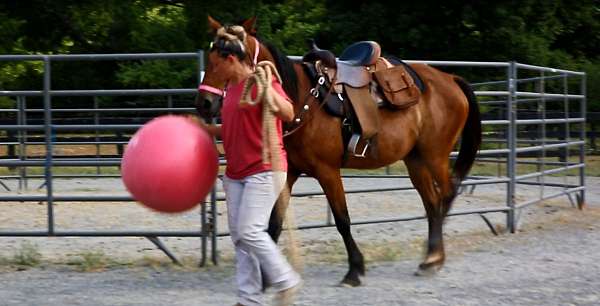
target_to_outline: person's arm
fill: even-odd
[[[202,119],[196,116],[188,116],[188,118],[196,123],[208,133],[212,136],[215,137],[220,138],[221,136],[222,128],[220,124],[208,124]]]
[[[214,137],[221,138],[222,128],[221,124],[207,124],[203,123],[203,128],[210,134]]]
[[[288,122],[292,121],[294,118],[294,111],[292,103],[285,97],[279,94],[274,88],[270,87],[269,89],[269,93],[272,97],[275,104],[278,107],[279,111],[275,113],[275,116],[279,118],[283,121]]]

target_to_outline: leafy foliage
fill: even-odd
[[[513,61],[588,72],[588,102],[590,110],[600,111],[600,7],[596,0],[447,1],[443,2],[428,0],[405,2],[378,0],[369,1],[295,0],[274,1],[270,0],[209,1],[181,0],[92,1],[8,0],[0,2],[0,54],[11,54],[170,52],[188,52],[206,48],[212,37],[205,20],[209,14],[224,23],[232,24],[256,14],[259,35],[289,54],[301,55],[307,49],[306,40],[313,37],[322,48],[329,48],[339,54],[345,46],[356,40],[377,40],[385,52],[407,59],[452,60]],[[142,88],[191,87],[197,82],[195,65],[184,61],[123,61],[119,62],[96,62],[84,65],[77,63],[53,63],[53,87],[81,89],[98,88]],[[39,89],[41,85],[42,62],[0,62],[0,89]]]

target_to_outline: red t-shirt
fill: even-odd
[[[239,103],[245,82],[245,80],[239,84],[227,87],[221,114],[222,122],[222,137],[225,154],[227,160],[226,175],[233,179],[240,179],[258,173],[271,170],[270,162],[264,164],[262,158],[263,143],[262,140],[262,104],[240,107]],[[279,141],[280,153],[283,169],[287,171],[287,156],[283,147],[282,126],[282,120],[276,117],[276,123]],[[272,84],[273,88],[281,95],[289,101],[290,100],[278,81],[274,80]],[[252,93],[252,98],[255,99],[256,95],[256,87],[254,86]]]

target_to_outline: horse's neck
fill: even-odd
[[[312,81],[306,73],[302,63],[294,63],[294,70],[296,74],[297,80],[297,93],[298,101],[294,101],[296,105],[294,111],[299,112],[303,111],[304,105],[307,104],[311,112],[315,112],[318,106],[319,102],[317,99],[309,98],[311,87],[312,89]]]

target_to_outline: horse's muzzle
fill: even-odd
[[[204,92],[200,92],[196,97],[195,102],[195,106],[199,116],[207,122],[211,122],[214,117],[218,115],[221,107],[222,101],[222,96],[217,96],[213,94]]]

